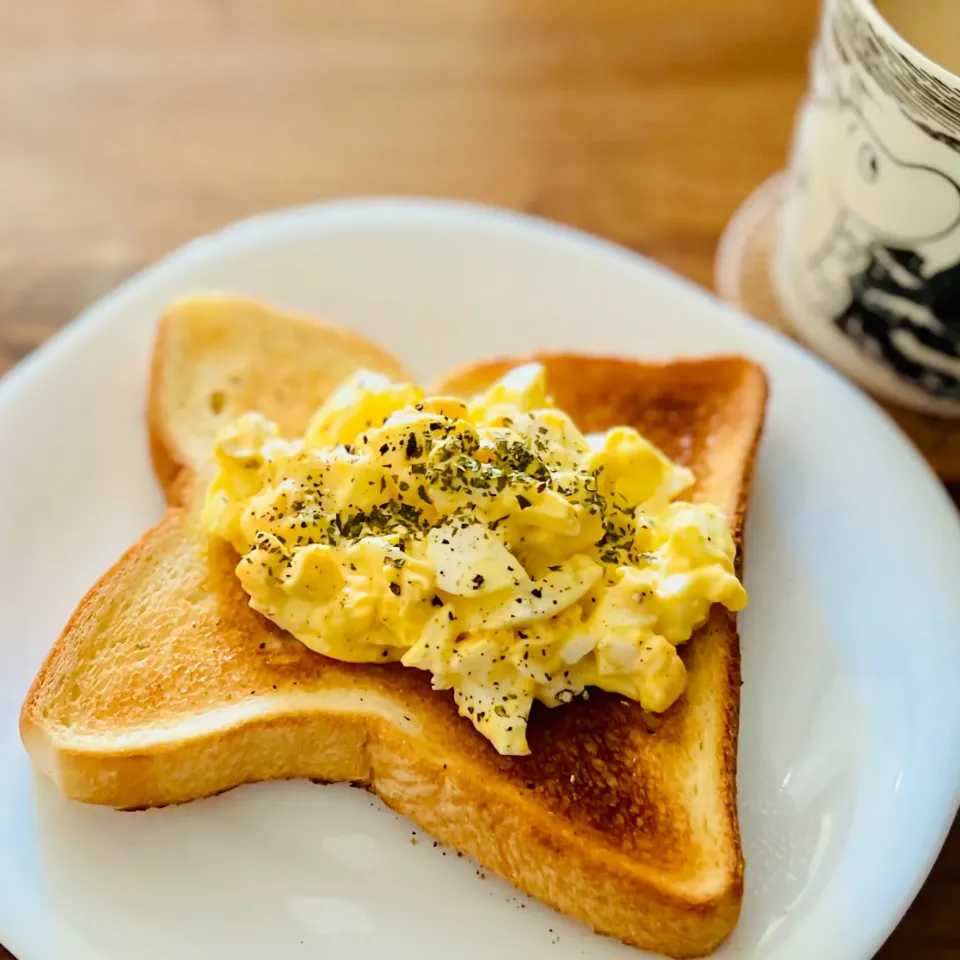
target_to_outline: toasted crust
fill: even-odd
[[[191,336],[169,333],[175,324],[193,324],[191,311],[161,323],[149,406],[159,474],[174,501],[185,501],[130,549],[85,597],[47,658],[22,706],[21,735],[33,760],[69,797],[127,808],[181,802],[253,781],[293,776],[361,783],[432,833],[561,911],[635,945],[682,957],[708,953],[730,932],[739,914],[743,876],[736,808],[736,746],[739,700],[739,651],[734,618],[719,608],[682,652],[689,671],[688,691],[666,715],[651,719],[636,704],[603,694],[558,710],[537,709],[530,724],[531,757],[502,757],[458,715],[450,695],[431,691],[428,674],[398,666],[343,664],[314,653],[252,611],[233,571],[237,556],[197,528],[193,452],[211,427],[197,400],[211,381],[196,385],[185,372],[206,376]],[[766,394],[766,379],[756,366],[737,358],[658,364],[571,356],[544,357],[553,394],[586,431],[629,422],[697,474],[696,494],[731,512],[738,541]],[[446,392],[470,395],[518,360],[505,360],[459,370],[438,384]],[[378,352],[351,337],[349,356],[324,356],[343,342],[331,337],[314,350],[314,367],[343,369]],[[272,371],[249,355],[244,389],[263,389]],[[320,395],[286,413],[285,430],[299,431]],[[232,410],[267,405],[244,391],[224,398]],[[289,322],[257,307],[260,323],[279,328]],[[234,342],[228,330],[221,349],[243,353],[251,341]],[[296,383],[307,363],[300,357],[286,382]]]

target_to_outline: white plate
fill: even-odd
[[[746,579],[753,601],[742,619],[743,687],[739,787],[747,876],[743,916],[722,957],[867,959],[898,920],[933,862],[960,796],[960,539],[955,508],[900,434],[869,401],[820,363],[679,279],[614,246],[529,218],[462,205],[389,200],[321,205],[260,217],[190,245],[106,298],[4,380],[0,392],[0,940],[23,960],[325,957],[489,960],[491,956],[634,958],[639,954],[550,912],[422,837],[364,792],[302,783],[261,784],[177,808],[126,814],[64,801],[47,782],[36,782],[15,730],[20,701],[43,656],[83,591],[163,509],[148,461],[142,413],[147,356],[154,318],[170,298],[210,289],[245,293],[354,325],[425,375],[468,359],[547,346],[654,356],[739,350],[767,366],[772,396],[749,522]]]

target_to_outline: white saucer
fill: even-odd
[[[746,580],[753,602],[742,618],[743,688],[739,787],[747,876],[743,918],[720,957],[867,960],[907,908],[937,854],[960,797],[960,522],[941,486],[889,420],[865,397],[804,351],[670,274],[614,246],[540,221],[465,205],[383,199],[320,205],[257,218],[190,245],[104,299],[0,383],[0,940],[22,960],[348,957],[483,960],[493,957],[632,958],[640,955],[558,916],[433,844],[362,791],[301,783],[261,784],[178,808],[125,814],[64,801],[47,782],[36,782],[15,730],[20,701],[44,654],[85,589],[162,510],[149,464],[143,420],[144,379],[153,319],[172,297],[213,290],[247,293],[356,326],[424,375],[476,357],[546,347],[651,355],[740,351],[764,363],[772,379],[772,398],[749,521]]]

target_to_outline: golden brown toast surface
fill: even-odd
[[[149,415],[161,478],[187,500],[138,542],[84,599],[38,676],[24,706],[21,729],[32,758],[71,796],[126,807],[183,801],[253,780],[292,776],[363,781],[430,831],[563,911],[631,942],[681,955],[703,954],[730,931],[739,912],[743,870],[736,816],[736,745],[739,698],[739,653],[734,618],[720,608],[682,651],[689,673],[687,693],[664,715],[652,718],[633,702],[605,693],[552,711],[537,704],[529,726],[530,757],[503,757],[457,713],[451,695],[430,690],[429,674],[403,667],[339,663],[314,653],[252,611],[233,571],[237,559],[229,547],[208,537],[194,522],[198,483],[178,483],[173,465],[189,468],[221,416],[206,400],[212,390],[224,390],[221,412],[257,407],[296,434],[327,391],[360,362],[400,377],[400,367],[353,337],[347,355],[337,352],[337,375],[312,378],[303,356],[282,377],[288,391],[311,397],[291,404],[269,395],[270,370],[251,353],[241,365],[240,387],[222,365],[214,376],[198,358],[248,347],[247,333],[217,332],[207,317],[190,314],[161,324]],[[635,426],[698,476],[695,497],[712,501],[734,516],[737,541],[767,391],[762,372],[737,358],[663,364],[558,356],[544,358],[553,397],[586,432],[621,423]],[[436,386],[466,396],[481,390],[516,359],[455,371]],[[324,350],[341,350],[335,338],[300,348],[322,366]],[[170,338],[170,323],[199,327]],[[261,313],[258,323],[286,325]]]
[[[200,465],[207,458],[219,427],[243,411],[258,410],[277,423],[285,437],[296,434],[330,392],[359,367],[367,367],[402,380],[408,373],[393,357],[351,331],[285,313],[280,323],[275,309],[256,302],[226,297],[207,297],[183,301],[168,308],[160,322],[154,350],[147,411],[154,468],[169,498],[173,495],[171,484],[183,467]]]

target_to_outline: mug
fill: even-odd
[[[811,84],[796,122],[786,188],[772,261],[773,281],[782,307],[802,341],[875,394],[893,402],[940,416],[960,417],[960,78],[913,49],[884,19],[870,0],[825,0],[819,38],[811,58]]]

